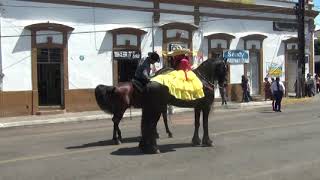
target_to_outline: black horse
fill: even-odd
[[[143,153],[158,153],[160,152],[157,146],[156,139],[156,127],[162,111],[166,108],[168,104],[180,107],[194,107],[195,123],[195,127],[194,134],[192,140],[192,145],[198,145],[202,144],[204,146],[212,146],[212,141],[209,136],[208,127],[208,117],[215,97],[214,90],[214,81],[218,82],[219,86],[223,86],[226,80],[227,70],[227,66],[225,60],[219,59],[208,59],[202,63],[199,67],[194,70],[194,72],[202,82],[205,96],[199,99],[190,101],[181,100],[177,99],[169,93],[169,88],[157,82],[151,82],[147,84],[147,90],[144,96],[142,104],[142,117],[141,128],[142,138],[139,144],[139,148],[141,149]],[[203,128],[204,134],[203,133],[202,143],[198,134],[198,130],[200,125],[200,117],[201,111],[203,114]]]
[[[132,106],[137,108],[141,108],[141,100],[142,96],[141,93],[137,92],[134,87],[132,82],[120,82],[117,86],[113,86],[99,85],[95,88],[95,95],[98,106],[105,112],[108,113],[113,114],[112,120],[114,124],[113,135],[113,140],[114,144],[121,144],[122,138],[121,131],[119,127],[119,124],[126,110]],[[167,114],[167,110],[165,108],[162,113],[165,126],[167,134],[171,139],[172,134],[168,126]]]

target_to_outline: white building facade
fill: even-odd
[[[165,54],[178,44],[190,49],[193,53],[192,63],[195,67],[203,61],[221,54],[225,50],[248,50],[250,54],[249,64],[230,64],[228,78],[229,82],[228,91],[229,97],[233,100],[241,100],[242,94],[240,83],[242,75],[248,76],[252,95],[263,95],[263,79],[267,76],[280,76],[285,83],[289,93],[293,93],[296,74],[297,56],[297,36],[296,17],[293,10],[295,3],[286,1],[262,0],[239,2],[226,1],[160,0],[125,0],[121,1],[113,0],[104,1],[100,0],[79,0],[75,1],[61,0],[39,0],[19,1],[1,0],[1,15],[0,24],[1,28],[0,93],[0,116],[9,116],[33,114],[40,114],[45,111],[55,111],[60,110],[70,112],[98,109],[94,96],[94,88],[99,84],[114,85],[122,81],[127,81],[131,79],[139,59],[152,51],[157,51],[161,56],[161,62],[155,65],[157,69],[169,64]],[[313,21],[317,13],[312,10],[312,5],[308,5],[306,12],[306,51],[309,60],[307,65],[306,72],[314,73],[313,28]]]

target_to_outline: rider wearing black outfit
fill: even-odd
[[[145,86],[150,80],[150,65],[160,61],[160,59],[159,55],[155,52],[152,52],[148,54],[148,57],[141,59],[136,70],[133,80],[132,80],[134,85],[136,85],[136,86],[140,92],[142,92]]]

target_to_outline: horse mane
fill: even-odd
[[[212,58],[210,58],[206,60],[201,63],[196,69],[206,67],[204,66],[208,66],[206,65],[210,63],[214,64],[218,64],[224,61],[224,60],[220,58],[216,59]]]
[[[194,71],[199,72],[204,72],[205,74],[210,73],[206,71],[208,71],[208,64],[216,64],[218,60],[212,59],[214,58],[210,58],[204,61],[195,69],[194,70]]]

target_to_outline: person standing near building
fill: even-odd
[[[310,73],[308,73],[307,75],[306,84],[307,94],[310,98],[311,97],[315,95],[315,89],[314,85],[315,87],[314,79],[312,79],[312,77]]]
[[[318,75],[316,73],[314,78],[316,83],[316,93],[319,93],[320,87],[320,80]]]
[[[272,99],[271,96],[272,96],[271,89],[271,84],[268,80],[268,77],[265,77],[264,80],[265,80],[264,85],[265,101],[268,99]]]
[[[249,89],[248,84],[248,80],[243,74],[242,77],[241,85],[243,93],[242,98],[242,102],[249,102],[248,91],[248,87]]]
[[[223,105],[227,105],[228,94],[227,93],[227,88],[228,84],[225,82],[223,86],[224,87],[220,87],[219,85],[219,90],[221,98],[221,102],[222,100],[221,104],[223,107]]]
[[[271,88],[272,93],[275,99],[275,106],[274,111],[279,112],[281,112],[281,103],[282,99],[285,89],[285,88],[282,82],[281,82],[279,77],[277,77],[275,82],[272,83]]]

